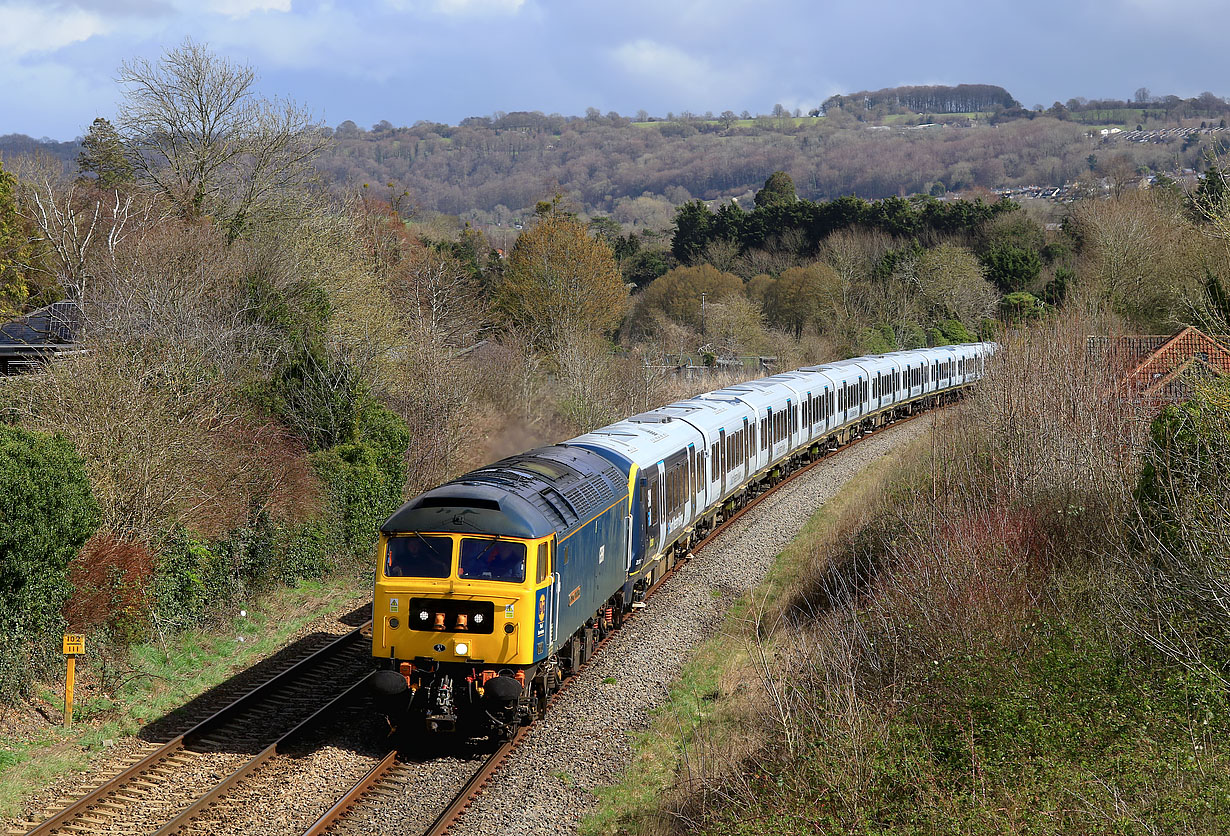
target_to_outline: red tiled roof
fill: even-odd
[[[1111,338],[1090,338],[1090,352],[1100,351],[1103,361],[1120,370],[1119,376],[1125,388],[1141,399],[1163,402],[1174,402],[1187,399],[1191,394],[1192,378],[1213,375],[1230,375],[1230,352],[1225,337],[1214,337],[1190,326],[1171,336],[1146,335]]]

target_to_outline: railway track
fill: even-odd
[[[156,833],[162,836],[185,831],[207,809],[262,766],[293,739],[330,717],[351,698],[370,671],[369,622],[320,648],[183,733],[160,745],[152,745],[139,759],[63,809],[55,812],[26,832],[28,836],[59,834]]]
[[[346,830],[347,820],[368,804],[378,804],[383,799],[402,795],[406,784],[416,781],[414,772],[417,765],[401,762],[399,750],[393,749],[360,778],[333,806],[302,832],[302,836],[321,836]],[[515,751],[529,736],[537,722],[520,730],[514,739],[499,746],[464,781],[460,789],[423,832],[424,836],[444,836],[474,802]],[[707,533],[692,549],[693,553],[700,551],[719,537],[747,512],[837,453],[848,450],[875,433],[873,429],[853,439],[830,453],[800,466],[751,499]],[[596,646],[590,661],[582,665],[576,676],[570,676],[548,702],[547,710],[571,685],[616,633],[612,632]],[[649,591],[647,597],[651,597],[684,561],[680,561],[665,572]],[[878,427],[904,424],[933,410],[904,417]],[[637,618],[643,610],[636,609],[624,618],[625,623]]]

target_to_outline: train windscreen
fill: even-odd
[[[465,579],[476,579],[521,583],[525,581],[526,563],[526,547],[524,543],[491,539],[462,538],[459,565],[459,577]]]
[[[385,568],[385,577],[448,578],[451,573],[452,551],[452,540],[448,537],[412,534],[408,536],[390,537],[387,542],[387,552]]]

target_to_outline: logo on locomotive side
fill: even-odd
[[[547,599],[545,590],[538,595],[538,608],[537,615],[536,636],[542,636],[545,632],[546,613]]]

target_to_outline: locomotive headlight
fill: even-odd
[[[483,623],[484,617],[482,613],[475,613],[473,616],[473,620],[475,624],[479,624]]]
[[[460,642],[455,645],[455,654],[459,656],[467,656],[469,648],[467,643],[463,642]]]

